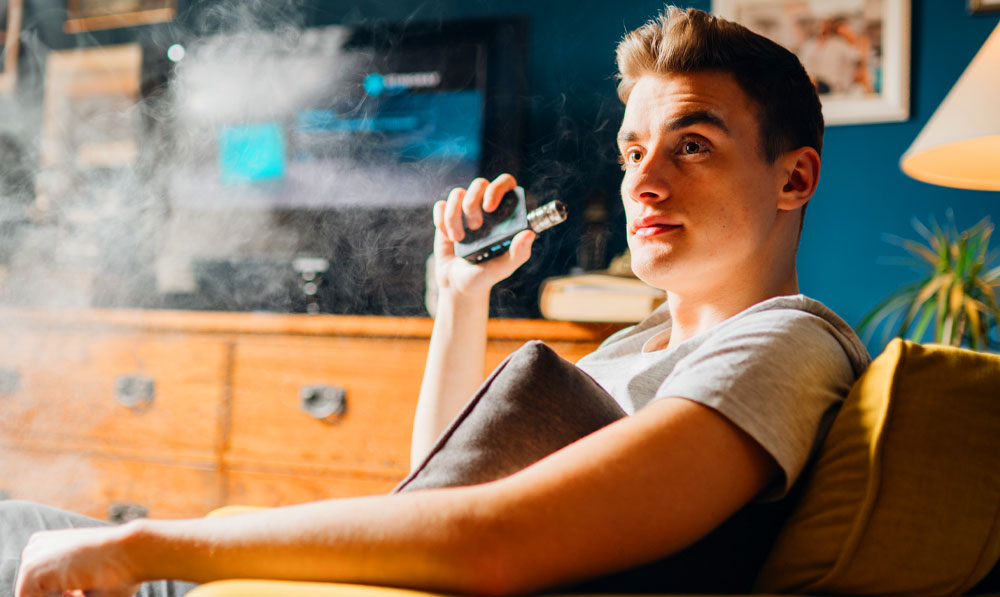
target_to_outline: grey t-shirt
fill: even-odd
[[[666,303],[640,323],[610,336],[597,350],[576,363],[612,395],[629,415],[658,398],[680,397],[701,403],[720,413],[758,442],[775,459],[784,476],[764,494],[766,499],[776,499],[787,492],[822,439],[842,399],[870,362],[870,356],[852,328],[824,305],[802,295],[775,297],[757,304],[671,348],[657,350],[668,343],[671,323]]]

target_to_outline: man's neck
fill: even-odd
[[[703,331],[712,327],[762,301],[779,296],[793,295],[799,292],[797,278],[793,269],[789,278],[766,285],[755,285],[741,288],[731,286],[724,291],[701,294],[681,293],[668,291],[668,304],[671,316],[671,332],[667,348],[673,347]]]

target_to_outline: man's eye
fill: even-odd
[[[707,149],[705,145],[696,141],[692,140],[688,140],[683,142],[681,146],[681,153],[688,155],[692,155],[704,152]]]
[[[629,150],[619,155],[618,160],[624,169],[625,167],[635,165],[641,162],[643,156],[641,151],[632,149],[634,150]]]

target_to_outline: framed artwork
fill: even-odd
[[[176,0],[67,0],[67,19],[64,25],[64,32],[73,33],[134,26],[171,21],[176,17]]]
[[[979,13],[1000,12],[1000,0],[969,0],[969,10],[973,13]]]
[[[712,0],[713,13],[740,23],[788,48],[799,57],[816,86],[823,104],[824,119],[828,125],[853,124],[907,120],[909,115],[910,55],[910,0]]]
[[[20,29],[22,16],[23,0],[0,0],[0,93],[10,92],[16,84]]]
[[[137,43],[49,52],[47,56],[40,152],[40,170],[36,179],[36,205],[43,212],[63,213],[76,208],[91,209],[82,198],[98,203],[110,201],[100,197],[116,191],[97,175],[133,167],[137,159],[140,122],[137,106],[140,94],[141,48]]]

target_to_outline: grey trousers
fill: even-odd
[[[32,534],[38,531],[82,527],[105,526],[109,523],[50,507],[23,501],[11,500],[0,500],[0,597],[13,597],[21,552]],[[190,591],[195,585],[191,583],[176,581],[159,581],[143,584],[138,596],[147,597],[178,597]]]

